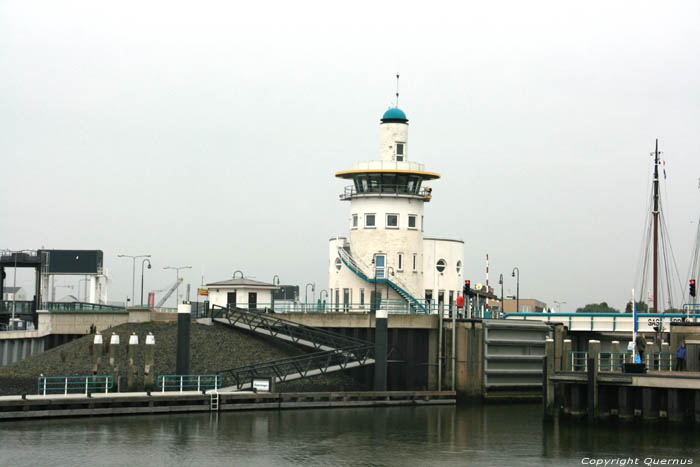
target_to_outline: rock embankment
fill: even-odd
[[[190,350],[191,374],[213,374],[225,369],[294,356],[304,353],[292,345],[218,325],[206,326],[193,322],[191,327]],[[88,335],[0,369],[0,395],[7,395],[37,392],[37,379],[40,375],[49,376],[83,376],[92,374],[93,335]],[[119,325],[103,332],[104,342],[108,343],[113,332],[120,336],[118,355],[119,374],[126,376],[128,367],[127,352],[129,336],[134,333],[140,338],[135,360],[138,373],[136,380],[138,390],[143,390],[144,349],[146,335],[152,331],[156,341],[154,353],[155,359],[155,375],[175,374],[177,323],[151,322]],[[350,376],[340,373],[329,375],[286,383],[277,386],[280,391],[353,390],[366,389]],[[98,371],[98,375],[110,375],[114,373],[110,366],[105,344],[105,349]]]

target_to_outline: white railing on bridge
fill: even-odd
[[[563,323],[571,331],[630,332],[634,331],[633,315],[629,313],[581,313],[533,312],[531,313],[508,313],[504,315],[504,319],[517,320],[533,320],[545,322],[556,322]],[[682,322],[686,321],[697,322],[700,317],[700,313],[641,313],[637,315],[638,332],[655,332],[655,327],[661,327],[668,331],[672,322]]]

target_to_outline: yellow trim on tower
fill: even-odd
[[[432,172],[411,170],[391,169],[359,169],[357,170],[351,170],[336,172],[335,176],[339,178],[350,178],[354,175],[359,174],[386,173],[393,173],[412,174],[417,175],[426,180],[431,180],[440,178],[440,174]]]

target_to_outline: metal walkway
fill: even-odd
[[[313,348],[316,352],[284,359],[253,364],[219,371],[221,375],[234,384],[220,390],[229,391],[251,389],[252,379],[257,376],[273,377],[276,383],[285,382],[371,364],[374,364],[374,343],[299,324],[279,318],[273,315],[231,307],[227,308],[212,306],[212,317],[214,321],[263,335],[270,336],[308,347]]]

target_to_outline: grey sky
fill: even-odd
[[[393,100],[395,72],[401,71],[401,105],[410,120],[410,157],[444,176],[432,183],[434,200],[426,206],[426,235],[458,237],[466,241],[465,271],[474,283],[483,282],[485,253],[491,257],[491,282],[506,274],[506,293],[516,290],[511,268],[521,268],[521,297],[566,301],[565,310],[604,300],[621,309],[633,285],[643,227],[654,138],[658,137],[667,162],[668,184],[663,192],[680,275],[685,281],[699,209],[700,145],[700,4],[696,2],[385,2],[273,2],[236,4],[228,2],[0,2],[0,154],[3,178],[0,214],[0,248],[99,248],[113,279],[110,299],[123,298],[131,289],[131,261],[117,259],[116,254],[152,254],[155,268],[146,276],[147,290],[166,286],[175,276],[161,266],[192,264],[185,282],[225,280],[237,269],[266,282],[279,273],[283,283],[317,282],[317,291],[327,287],[327,238],[347,232],[348,204],[337,199],[345,183],[332,177],[335,171],[350,168],[353,161],[377,158],[379,118]]]

